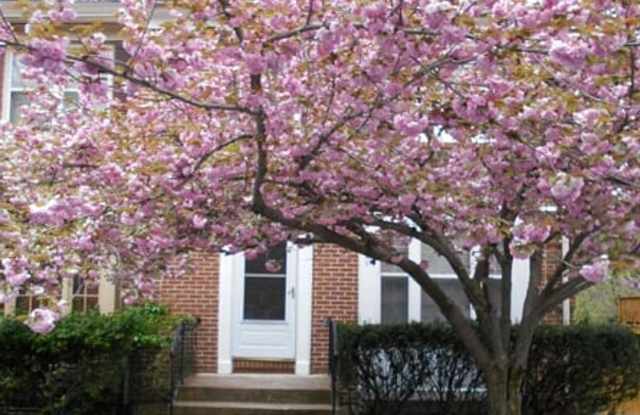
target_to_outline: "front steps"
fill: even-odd
[[[174,404],[174,415],[277,415],[288,414],[331,415],[331,392],[328,378],[323,376],[267,375],[249,375],[245,374],[231,375],[213,375],[199,374],[187,380],[184,386],[180,387],[177,398]]]

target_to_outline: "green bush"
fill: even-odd
[[[389,326],[371,325],[364,326],[340,325],[338,332],[338,366],[339,382],[349,399],[348,403],[353,412],[364,414],[395,414],[410,413],[433,414],[483,414],[486,410],[486,390],[482,373],[476,368],[471,357],[450,326],[439,324],[419,324]],[[640,345],[638,337],[624,327],[577,325],[573,326],[544,326],[539,328],[535,335],[529,360],[529,368],[523,389],[524,413],[533,415],[591,414],[606,410],[625,400],[637,395],[640,390]]]
[[[114,406],[120,401],[124,372],[131,366],[129,360],[131,356],[142,351],[153,358],[161,355],[165,357],[171,342],[171,333],[184,318],[170,315],[166,309],[152,304],[140,307],[130,308],[109,316],[101,315],[95,312],[86,314],[73,314],[61,320],[49,335],[37,335],[21,322],[13,319],[0,319],[0,407],[37,407],[41,414],[103,414],[112,413]]]

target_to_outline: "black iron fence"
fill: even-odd
[[[81,359],[72,363],[66,362],[46,365],[33,374],[31,384],[18,393],[14,393],[6,400],[0,400],[0,413],[11,415],[39,414],[44,415],[73,415],[77,414],[108,415],[172,415],[173,409],[172,405],[178,389],[195,370],[196,330],[198,322],[180,322],[173,335],[170,347],[163,346],[139,348],[123,358],[115,359],[108,355],[93,356],[90,361]],[[0,388],[4,386],[0,379]],[[90,382],[96,383],[94,388]]]
[[[331,386],[331,396],[332,414],[335,415],[338,402],[338,390],[337,386],[338,376],[337,333],[337,323],[330,318],[326,320],[326,325],[329,331],[328,354],[328,364]]]

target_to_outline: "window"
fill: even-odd
[[[92,310],[97,310],[99,306],[99,284],[95,282],[87,281],[76,275],[73,280],[72,298],[71,307],[73,312],[86,312]]]
[[[97,310],[104,313],[109,313],[115,311],[117,296],[117,291],[115,283],[104,278],[97,282],[90,283],[79,277],[72,278],[74,279],[67,278],[63,281],[62,288],[62,297],[69,305],[69,311],[83,313],[92,310]],[[29,292],[23,290],[15,299],[4,304],[4,314],[22,316],[27,315],[36,308],[42,306],[41,302],[38,297]]]
[[[245,261],[244,295],[243,306],[243,320],[285,320],[286,312],[286,275],[287,271],[286,256],[286,243],[281,243],[266,253],[254,259]],[[272,266],[277,265],[277,270]]]
[[[3,119],[8,120],[13,123],[20,123],[25,106],[29,104],[28,92],[32,87],[27,80],[23,78],[22,74],[25,68],[21,61],[20,56],[8,51],[5,57],[6,62],[5,71],[5,81],[4,85],[8,86],[4,96],[3,115]],[[52,90],[58,97],[62,98],[60,110],[70,109],[79,102],[80,94],[79,84],[67,86],[64,90]],[[104,56],[110,58],[117,53],[119,57],[122,57],[122,47],[115,43],[111,43],[109,47],[105,49]],[[104,74],[100,77],[109,85],[113,85],[113,76]],[[81,45],[72,45],[72,50],[82,55]],[[50,117],[46,115],[43,118],[43,127],[46,128],[46,123]]]
[[[37,297],[28,292],[23,288],[18,295],[15,300],[15,307],[13,311],[15,315],[21,316],[23,315],[27,315],[33,310],[41,305],[41,302],[37,298]]]
[[[10,52],[6,56],[10,63],[8,68],[9,72],[8,105],[8,118],[11,123],[19,123],[22,119],[24,108],[29,102],[28,92],[31,88],[28,81],[23,78],[22,74],[24,70],[24,66],[20,61],[20,56]],[[79,89],[75,86],[66,89],[62,91],[63,97],[61,105],[63,109],[72,107],[79,99]]]
[[[381,314],[381,324],[391,324],[404,323],[408,322],[409,296],[409,280],[407,276],[382,276],[381,281],[382,285]]]
[[[436,282],[438,285],[451,300],[462,310],[466,317],[470,317],[470,304],[464,292],[462,285],[458,279],[450,278],[437,278]],[[446,320],[435,303],[425,292],[422,292],[421,303],[421,321],[425,322],[444,321]]]
[[[381,266],[381,324],[392,324],[405,323],[409,321],[409,277],[396,265],[383,262]],[[408,255],[408,245],[398,247],[398,252]]]
[[[428,261],[429,265],[428,270],[429,274],[433,276],[454,276],[455,274],[453,270],[445,258],[437,253],[433,248],[425,244],[421,244],[421,261]],[[469,269],[471,256],[470,251],[460,249],[458,251],[458,255],[467,269]]]

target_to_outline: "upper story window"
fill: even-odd
[[[25,66],[20,62],[20,56],[13,53],[7,53],[5,58],[8,62],[5,70],[7,74],[5,78],[7,87],[7,91],[4,98],[4,118],[14,123],[19,123],[23,118],[24,111],[29,104],[29,92],[33,87],[28,80],[24,79]],[[62,110],[73,107],[79,101],[79,89],[75,84],[59,91],[53,90],[53,93],[62,98],[60,106]]]
[[[34,85],[24,76],[26,68],[21,62],[21,56],[12,51],[8,51],[5,55],[4,84],[6,87],[3,93],[3,119],[14,123],[18,123],[24,118],[25,110],[29,104],[29,91],[33,89]],[[72,82],[63,88],[55,87],[49,88],[49,92],[60,100],[58,111],[67,111],[74,108],[80,102],[80,84]],[[111,43],[104,52],[104,56],[109,58],[122,51],[122,47],[115,43]],[[107,94],[112,94],[113,76],[104,74],[100,78],[109,85]],[[81,46],[74,45],[70,47],[74,53],[82,54]],[[50,117],[43,116],[42,128],[47,128]],[[80,76],[78,73],[72,76]]]

